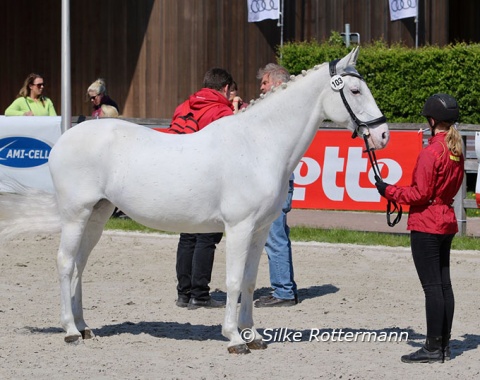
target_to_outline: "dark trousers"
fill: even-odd
[[[185,233],[181,233],[178,245],[176,266],[177,278],[178,281],[177,290],[179,298],[186,300],[192,297],[198,300],[207,301],[210,297],[210,289],[209,285],[210,284],[216,246],[222,239],[223,233],[199,233],[193,234]]]
[[[411,245],[413,258],[417,272],[425,294],[426,321],[427,323],[427,337],[437,337],[450,335],[453,320],[455,302],[450,277],[450,250],[454,234],[446,235],[424,233],[416,231],[411,231]]]

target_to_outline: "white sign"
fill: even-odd
[[[44,117],[8,116],[0,116],[0,191],[9,191],[8,179],[12,179],[25,186],[50,192],[54,192],[53,185],[48,166],[48,160],[51,149],[61,135],[61,116]]]
[[[405,18],[413,17],[417,17],[418,4],[418,0],[388,0],[389,2],[391,21],[393,21]]]
[[[247,0],[248,14],[248,22],[256,22],[261,21],[267,19],[279,19],[280,9],[280,0]]]

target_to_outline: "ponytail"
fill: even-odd
[[[462,138],[460,134],[456,128],[455,125],[451,125],[445,138],[446,143],[449,150],[456,156],[461,156],[463,152],[463,142]]]

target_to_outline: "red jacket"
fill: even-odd
[[[209,88],[203,88],[191,95],[188,100],[178,106],[175,111],[173,116],[172,121],[184,114],[184,109],[183,111],[184,104],[188,102],[195,118],[196,113],[207,107],[209,107],[198,120],[199,131],[212,122],[225,116],[233,115],[233,106],[226,97],[217,91]]]
[[[464,173],[464,156],[455,156],[448,150],[445,140],[446,133],[437,133],[428,141],[429,145],[420,152],[413,173],[411,185],[401,187],[393,185],[387,186],[385,195],[388,200],[392,200],[398,203],[410,205],[407,229],[422,232],[436,234],[452,234],[458,232],[458,225],[452,205],[454,197],[462,184]]]

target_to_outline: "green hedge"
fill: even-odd
[[[444,92],[453,95],[457,100],[461,109],[461,124],[480,124],[480,44],[470,45],[463,43],[442,47],[430,46],[414,49],[401,46],[388,46],[380,40],[370,45],[361,46],[357,69],[365,78],[380,108],[391,123],[413,123],[424,122],[424,118],[419,115],[426,98],[435,93]],[[321,43],[316,42],[286,43],[278,52],[282,59],[278,61],[293,74],[297,74],[320,63],[343,57],[349,50],[342,44],[340,35],[334,34],[329,41]]]

